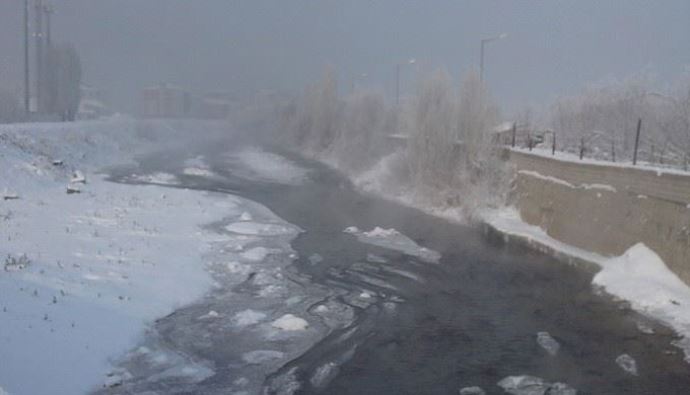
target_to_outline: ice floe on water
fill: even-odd
[[[292,314],[286,314],[271,323],[271,326],[278,329],[288,331],[298,331],[305,330],[309,325],[307,321],[303,319]]]
[[[294,185],[302,184],[308,180],[309,171],[283,156],[269,152],[257,147],[246,147],[239,151],[227,154],[228,161],[234,174],[239,177],[274,183]]]
[[[162,172],[155,172],[157,173],[141,175],[136,174],[132,175],[132,178],[137,181],[141,182],[157,184],[168,185],[173,185],[177,184],[177,177],[173,174]]]
[[[339,366],[334,362],[329,362],[318,367],[310,378],[310,382],[313,387],[317,388],[321,388],[327,385],[331,380],[337,376],[339,370]]]
[[[242,360],[249,364],[261,364],[272,360],[281,359],[284,357],[284,353],[279,351],[273,350],[257,350],[249,352],[242,354]]]
[[[366,243],[380,247],[398,251],[411,256],[414,256],[426,262],[435,263],[439,262],[441,255],[437,252],[419,245],[413,240],[401,233],[395,229],[385,229],[380,227],[376,227],[370,231],[363,231],[353,226],[345,229],[344,232],[355,235],[360,242]]]
[[[634,358],[627,354],[622,354],[616,358],[615,362],[621,369],[627,373],[632,375],[637,376],[638,374],[637,364]]]
[[[477,386],[473,386],[471,387],[465,387],[460,389],[459,391],[459,395],[486,395],[485,391],[481,388]]]
[[[270,250],[265,247],[261,246],[259,247],[255,247],[248,250],[240,254],[241,257],[246,260],[256,262],[263,261],[266,257],[266,256],[270,254],[271,250]]]
[[[560,344],[547,332],[537,332],[537,343],[545,350],[551,355],[553,356],[557,354],[560,348]]]
[[[497,385],[504,389],[504,391],[512,395],[576,395],[577,391],[566,384],[558,382],[552,383],[538,377],[525,375],[520,376],[508,376],[497,383]]]
[[[266,317],[268,316],[264,313],[249,309],[236,313],[233,317],[233,324],[237,327],[244,327],[257,324],[263,321]]]
[[[279,224],[243,221],[241,222],[235,222],[226,226],[226,230],[234,233],[247,235],[272,236],[287,235],[295,231],[295,227]]]

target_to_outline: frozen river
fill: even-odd
[[[258,203],[239,218],[221,218],[207,227],[218,235],[225,248],[214,249],[209,259],[214,288],[206,297],[157,321],[140,346],[119,361],[122,384],[101,391],[105,393],[298,394],[453,394],[463,387],[479,386],[487,393],[505,394],[498,382],[514,394],[589,394],[682,394],[690,391],[690,370],[681,351],[671,345],[675,335],[592,288],[592,273],[582,268],[565,265],[545,255],[503,244],[499,237],[487,237],[479,228],[455,224],[382,199],[359,194],[343,176],[317,163],[252,147],[216,147],[163,153],[143,158],[138,164],[110,170],[111,180],[126,184],[154,184],[200,191],[234,194]],[[184,360],[174,372],[169,369],[171,358]],[[524,375],[543,379],[527,382]]]

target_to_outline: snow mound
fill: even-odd
[[[348,227],[343,232],[355,235],[360,242],[366,243],[380,247],[398,251],[408,255],[414,256],[424,261],[431,263],[438,263],[441,256],[438,252],[420,246],[413,240],[393,228],[387,229],[376,227],[370,231],[362,231],[355,227]]]
[[[239,312],[234,315],[233,320],[234,325],[238,327],[242,327],[249,326],[257,324],[262,321],[266,318],[266,314],[264,313],[249,309]]]
[[[271,326],[275,328],[287,331],[298,331],[305,330],[308,326],[308,322],[300,317],[295,316],[291,314],[286,314],[271,323]]]
[[[623,255],[603,262],[601,271],[594,276],[593,284],[603,287],[607,293],[630,302],[633,309],[667,323],[677,332],[684,337],[688,338],[690,334],[690,288],[669,269],[657,254],[642,243],[638,243],[626,251]],[[690,347],[684,347],[686,361],[690,361]],[[679,345],[687,343],[681,341]]]
[[[240,177],[267,182],[274,183],[292,185],[300,185],[304,183],[308,180],[308,170],[299,166],[292,161],[278,154],[267,152],[259,148],[253,147],[249,147],[237,152],[229,154],[228,158],[234,174]]]

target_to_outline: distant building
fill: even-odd
[[[208,119],[224,119],[228,117],[232,108],[233,108],[234,103],[229,94],[224,92],[217,92],[213,93],[209,93],[205,95],[198,100],[198,105],[194,114],[198,117]]]
[[[192,95],[188,92],[179,87],[169,84],[160,84],[158,85],[146,88],[142,91],[141,98],[141,114],[143,117],[156,118],[183,118],[192,116]]]
[[[78,110],[77,117],[79,119],[95,119],[112,114],[112,110],[105,104],[105,94],[103,90],[91,86],[83,83],[80,83],[80,90],[81,98]]]

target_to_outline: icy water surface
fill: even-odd
[[[507,393],[496,384],[509,376],[533,375],[549,382],[563,382],[583,394],[690,394],[690,370],[680,351],[671,345],[676,336],[591,288],[592,272],[557,262],[550,257],[502,243],[499,237],[488,237],[475,227],[453,224],[400,205],[358,193],[343,176],[319,164],[297,158],[267,167],[272,171],[294,165],[308,170],[285,182],[260,174],[262,169],[247,170],[224,146],[197,152],[167,153],[143,159],[139,167],[112,170],[113,181],[136,183],[156,182],[156,178],[132,178],[132,174],[171,174],[178,181],[172,186],[236,194],[260,203],[287,222],[303,230],[290,244],[297,256],[290,257],[282,238],[270,239],[268,247],[280,251],[261,262],[287,278],[279,297],[262,297],[256,270],[249,270],[243,283],[226,282],[217,274],[218,288],[206,299],[157,322],[147,340],[196,364],[195,381],[177,381],[159,377],[146,377],[146,367],[131,359],[123,363],[140,382],[104,391],[115,393],[127,388],[134,393],[149,393],[405,394],[457,394],[461,387],[480,386],[489,394]],[[348,227],[364,230],[393,228],[422,246],[442,254],[438,263],[358,240]],[[281,318],[290,313],[285,324],[300,324],[290,318],[304,318],[309,327],[300,331],[240,331],[227,326],[243,318],[251,326]],[[623,369],[615,360],[625,353],[636,361],[637,376]],[[203,153],[205,168],[189,170],[189,159]],[[196,319],[210,311],[228,319],[224,321]],[[229,224],[220,220],[214,226],[219,230]]]

